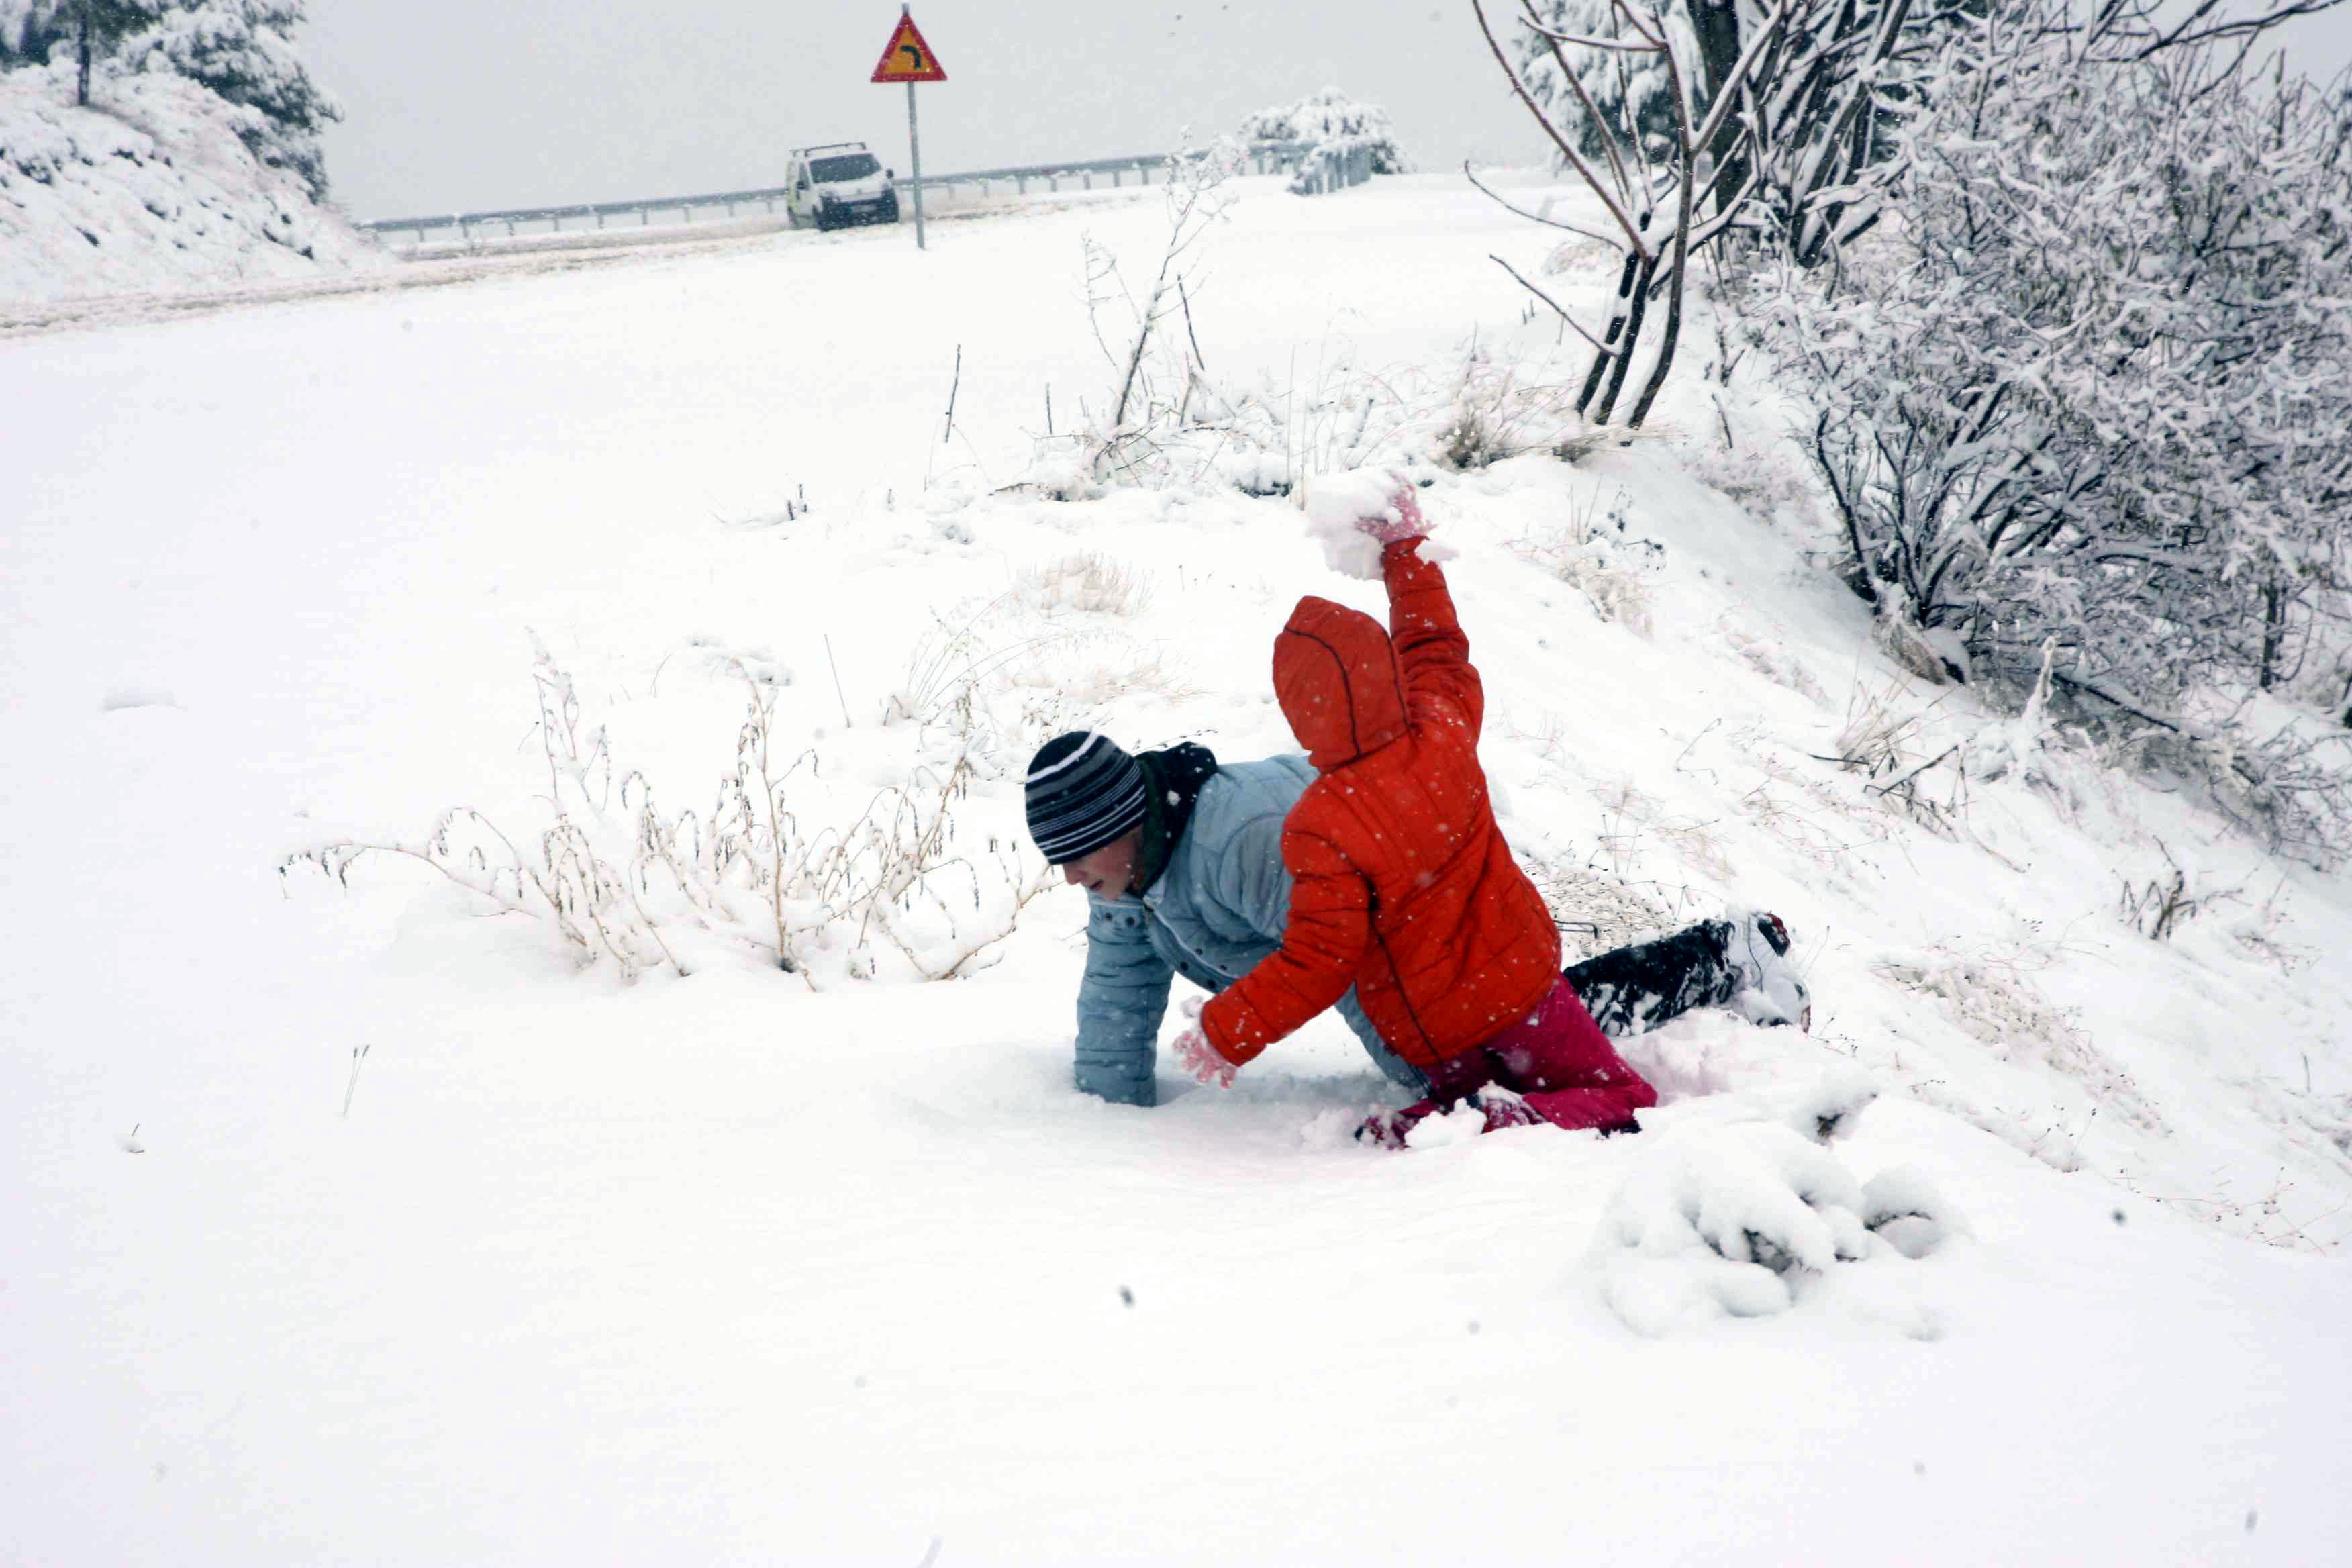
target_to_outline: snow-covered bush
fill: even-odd
[[[1465,356],[1445,420],[1435,432],[1433,460],[1457,470],[1482,468],[1510,458],[1545,450],[1572,461],[1622,432],[1603,432],[1588,423],[1575,406],[1575,387],[1548,363],[1538,369],[1499,361],[1475,346]]]
[[[1784,516],[1811,531],[1821,524],[1817,479],[1806,473],[1779,447],[1710,445],[1686,460],[1685,472],[1732,500],[1759,521],[1776,521]]]
[[[1369,152],[1374,174],[1395,174],[1409,172],[1409,164],[1396,142],[1392,120],[1384,107],[1357,102],[1335,88],[1325,88],[1291,105],[1261,110],[1245,117],[1236,134],[1244,142],[1306,142],[1324,150]]]
[[[1619,624],[1646,639],[1653,634],[1648,579],[1664,566],[1664,547],[1652,539],[1627,534],[1629,497],[1621,489],[1605,502],[1597,491],[1586,508],[1571,510],[1560,524],[1511,542],[1512,552],[1580,592],[1601,620]]]
[[[2030,0],[1958,27],[1885,190],[1899,218],[1839,268],[1767,284],[1784,357],[1818,408],[1809,442],[1846,536],[1851,583],[1908,639],[1964,644],[1969,665],[2021,686],[2056,637],[2055,683],[2158,729],[2152,743],[2278,845],[2325,857],[2352,845],[2337,744],[2291,723],[2252,724],[2248,704],[2315,640],[2340,647],[2347,606],[2343,516],[2352,488],[2352,109],[2294,79],[2277,83],[2193,49],[2138,55],[2099,28],[2073,27],[2074,0]]]
[[[1023,570],[1016,581],[1015,593],[1025,607],[1041,616],[1065,610],[1129,617],[1148,606],[1151,596],[1150,585],[1134,570],[1103,554],[1089,552]]]

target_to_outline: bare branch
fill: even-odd
[[[1465,175],[1472,184],[1511,213],[1529,221],[1561,229],[1611,247],[1622,253],[1623,247],[1618,240],[1562,221],[1548,217],[1516,205],[1480,181],[1465,159],[1464,165]]]
[[[1617,137],[1567,59],[1559,40],[1542,29],[1532,0],[1520,0],[1528,25],[1546,37],[1555,62],[1563,78],[1579,100],[1600,139],[1620,188],[1621,196],[1630,205],[1633,197],[1630,178],[1617,146]]]
[[[1664,46],[1651,42],[1629,44],[1620,40],[1612,40],[1553,30],[1531,20],[1528,25],[1532,30],[1557,44],[1570,44],[1594,48],[1628,53],[1650,54],[1661,52]]]
[[[1520,99],[1566,159],[1588,183],[1622,228],[1633,249],[1647,259],[1649,253],[1641,232],[1576,149],[1563,136],[1535,100],[1496,37],[1484,9],[1483,0],[1472,0],[1473,8],[1490,49]]]
[[[1572,316],[1547,293],[1519,274],[1499,257],[1490,255],[1490,258],[1548,305],[1573,330],[1605,358],[1612,356],[1618,352],[1601,342],[1577,322]]]

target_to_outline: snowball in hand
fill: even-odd
[[[1377,519],[1402,523],[1404,515],[1391,500],[1398,491],[1412,489],[1412,482],[1400,473],[1365,469],[1317,476],[1307,485],[1305,508],[1309,533],[1322,545],[1328,564],[1343,574],[1369,581],[1381,581],[1382,542],[1359,527],[1361,520]],[[1435,561],[1452,558],[1453,552],[1424,544],[1422,558]]]

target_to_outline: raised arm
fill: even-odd
[[[1416,723],[1446,718],[1465,725],[1475,741],[1483,723],[1483,686],[1469,658],[1469,643],[1459,625],[1441,567],[1419,556],[1420,538],[1409,537],[1386,544],[1382,552],[1383,575],[1389,593],[1391,634],[1403,676],[1408,710]]]

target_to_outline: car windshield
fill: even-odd
[[[811,171],[814,179],[819,183],[833,183],[860,179],[878,173],[880,167],[877,159],[868,153],[812,159]]]

